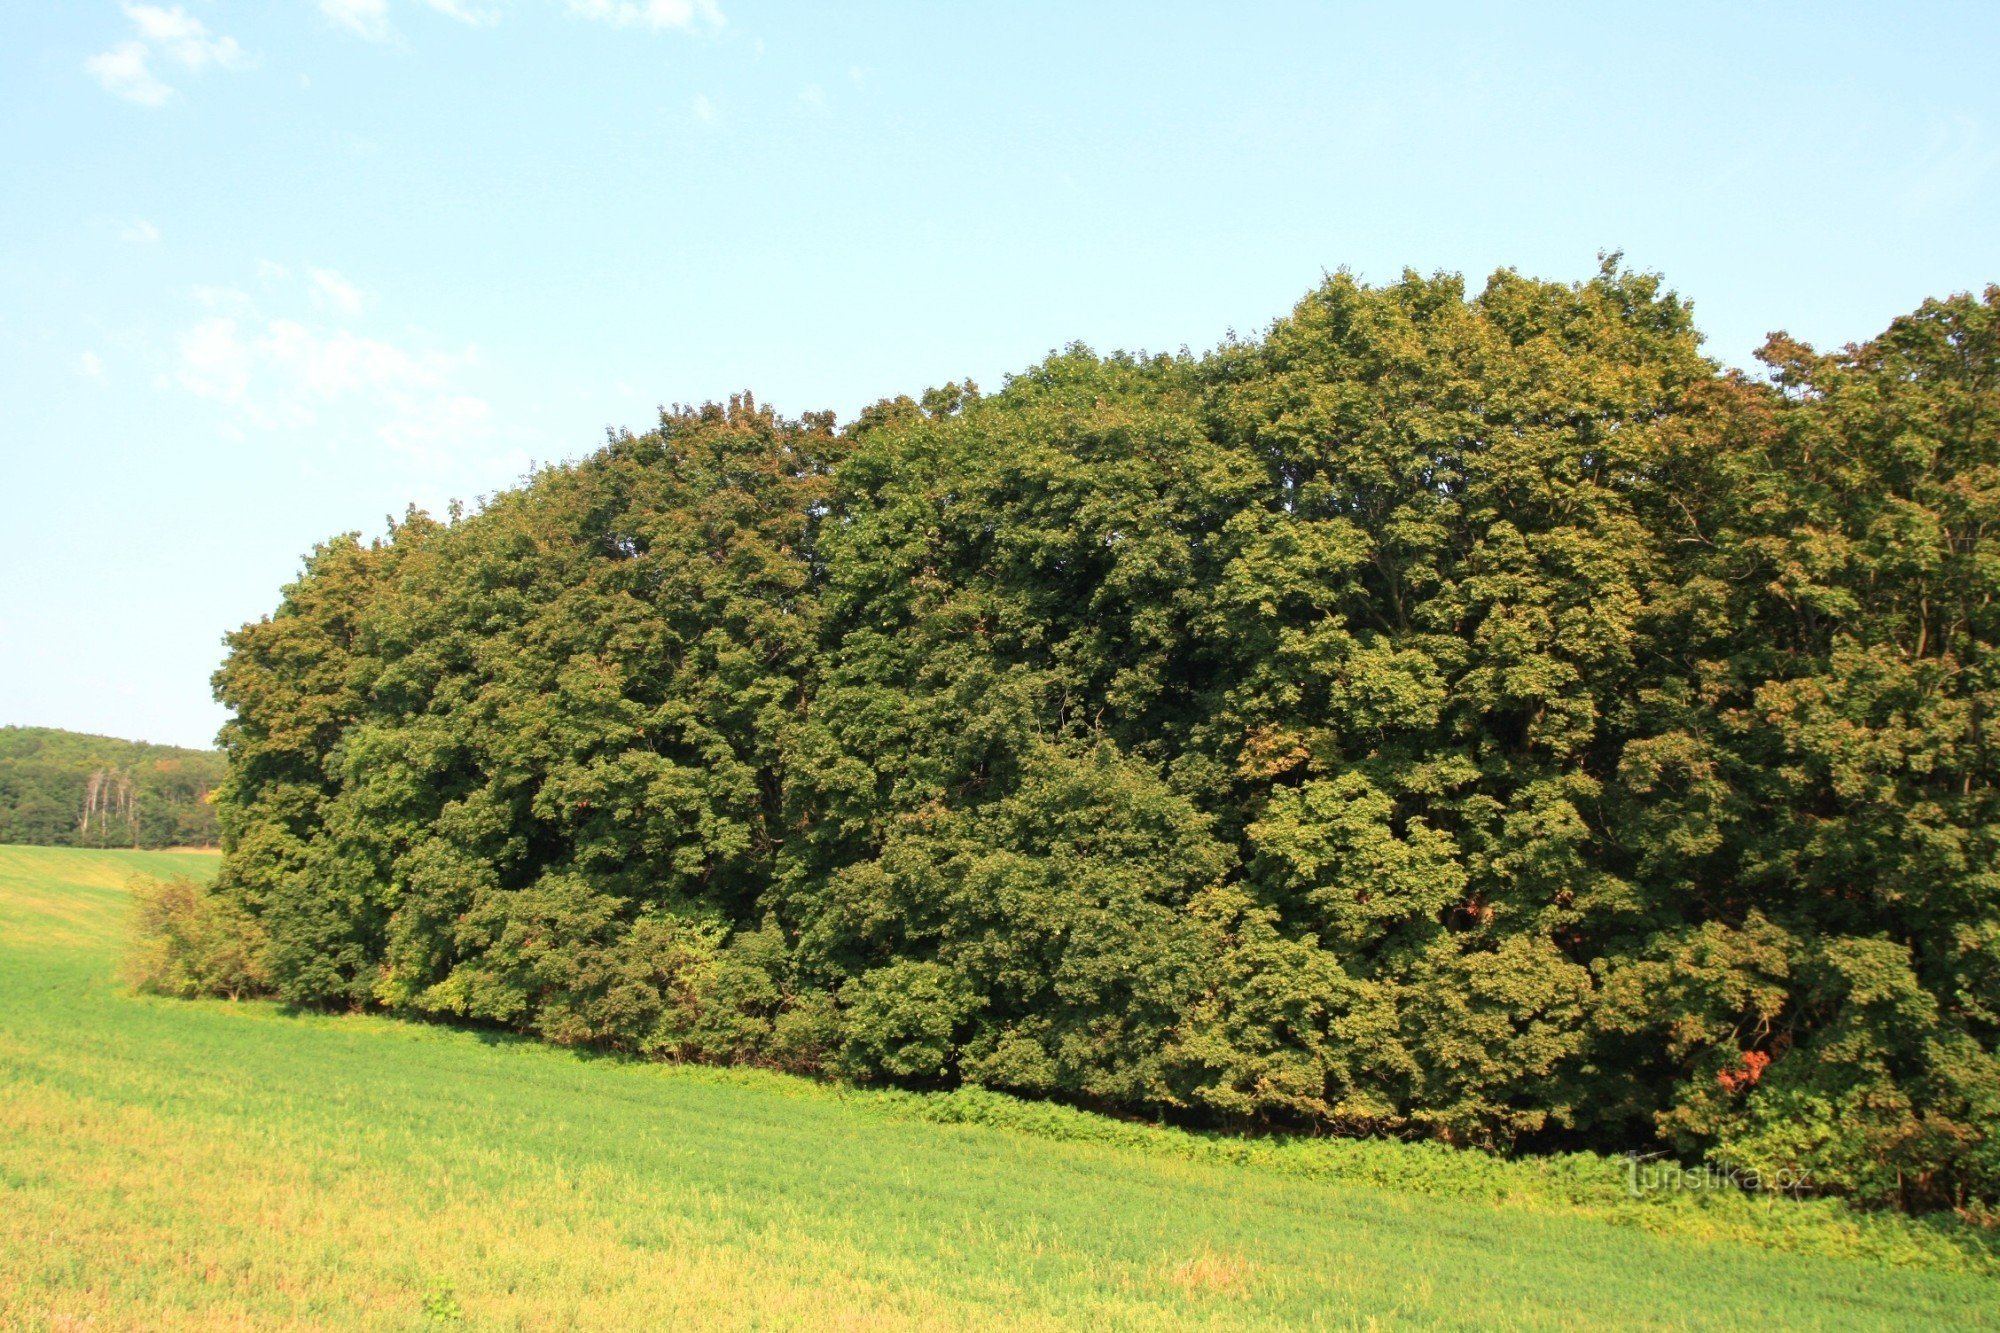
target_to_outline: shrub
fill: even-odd
[[[267,942],[261,925],[241,905],[184,876],[167,879],[136,877],[130,885],[136,902],[133,943],[126,963],[126,978],[136,989],[182,998],[221,996],[234,1000],[268,991],[270,982],[265,956]]]

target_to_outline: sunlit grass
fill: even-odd
[[[473,1326],[1150,1327],[1441,1325],[1938,1327],[2000,1321],[2000,1282],[1655,1236],[1590,1220],[1375,1189],[894,1114],[878,1099],[839,1096],[787,1080],[599,1060],[488,1035],[364,1016],[291,1015],[270,1004],[188,1003],[128,995],[114,980],[129,873],[208,873],[201,857],[0,848],[0,1327],[415,1327],[456,1317]]]

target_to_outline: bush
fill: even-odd
[[[184,876],[164,880],[137,876],[130,884],[136,903],[133,944],[126,963],[126,978],[135,989],[182,998],[221,996],[234,1000],[270,991],[270,980],[265,957],[267,943],[262,927],[241,905]]]

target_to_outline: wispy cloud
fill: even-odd
[[[106,380],[105,370],[101,359],[96,352],[87,350],[79,356],[79,371],[94,382],[102,383]]]
[[[160,238],[161,233],[156,225],[147,219],[135,218],[121,226],[119,232],[120,239],[133,244],[155,244]]]
[[[491,436],[492,412],[486,400],[471,394],[443,392],[404,401],[397,412],[380,426],[377,434],[390,448],[427,466],[439,466],[461,453],[469,442],[483,443]]]
[[[201,320],[180,335],[178,341],[179,363],[173,378],[182,387],[199,396],[212,399],[249,411],[262,422],[266,416],[255,409],[249,398],[251,354],[240,335],[236,319],[220,316]]]
[[[198,72],[210,65],[233,69],[247,63],[247,56],[235,39],[227,36],[210,37],[203,23],[178,6],[168,9],[157,6],[127,4],[123,10],[138,28],[142,40],[164,56],[192,71]]]
[[[308,268],[313,303],[324,308],[329,307],[344,315],[355,315],[360,313],[366,303],[366,295],[357,287],[332,269]]]
[[[142,43],[125,42],[92,56],[84,62],[84,67],[108,93],[139,105],[155,107],[163,105],[172,98],[174,90],[152,72],[149,64],[150,53]]]
[[[568,7],[571,13],[590,20],[606,22],[619,27],[644,27],[656,29],[687,28],[700,24],[712,27],[721,27],[725,20],[714,0],[568,0]]]
[[[572,15],[622,28],[685,29],[701,26],[720,28],[725,21],[716,0],[562,0]],[[390,0],[316,0],[321,13],[335,25],[366,40],[385,43],[400,39],[392,18]],[[501,6],[470,0],[414,0],[430,10],[472,27],[496,25],[502,15]]]
[[[1969,116],[1933,121],[1927,142],[1920,153],[1895,174],[1892,193],[1899,198],[1905,215],[1926,216],[1948,211],[1974,195],[1985,176],[2000,165],[2000,149],[1984,134],[1982,124]]]
[[[693,100],[693,113],[698,121],[705,123],[712,123],[716,120],[717,114],[716,108],[708,97],[702,94],[697,94]]]
[[[486,26],[497,22],[500,16],[498,9],[484,9],[463,3],[463,0],[422,0],[430,9],[471,26]]]
[[[192,296],[208,310],[239,315],[256,311],[256,301],[250,294],[237,287],[198,285],[192,289]]]
[[[373,41],[388,41],[394,33],[388,17],[387,0],[319,0],[318,6],[322,14],[336,25],[366,40]]]
[[[445,469],[486,452],[493,432],[490,404],[464,383],[465,373],[479,362],[478,349],[443,350],[413,338],[377,335],[264,306],[262,300],[234,287],[203,287],[193,294],[208,311],[179,333],[173,367],[159,382],[224,407],[240,426],[290,431],[359,429],[422,466]],[[367,301],[361,289],[330,269],[306,268],[303,289],[315,307],[349,319],[361,313]],[[280,266],[265,264],[266,299],[297,301],[302,284],[288,283],[276,294],[268,290]]]
[[[177,6],[171,8],[142,4],[125,4],[122,9],[133,25],[137,35],[85,60],[84,68],[108,93],[141,106],[159,107],[171,100],[176,90],[154,70],[155,59],[198,75],[209,68],[241,69],[253,62],[234,37],[210,34],[204,23]]]

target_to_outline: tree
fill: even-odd
[[[1103,356],[1073,345],[985,395],[963,384],[878,403],[841,431],[827,414],[787,420],[749,399],[681,410],[446,523],[411,513],[381,540],[320,547],[273,616],[234,635],[217,693],[231,708],[219,894],[263,933],[270,984],[290,1000],[466,1016],[570,1042],[926,1083],[966,1081],[1201,1122],[1419,1134],[1502,1149],[1654,1145],[1903,1207],[1995,1205],[2000,1022],[1994,519],[2000,516],[2000,292],[1928,303],[1873,342],[1828,356],[1778,336],[1765,382],[1704,359],[1686,302],[1612,258],[1582,284],[1410,275],[1381,288],[1336,274],[1260,337],[1197,356]]]

